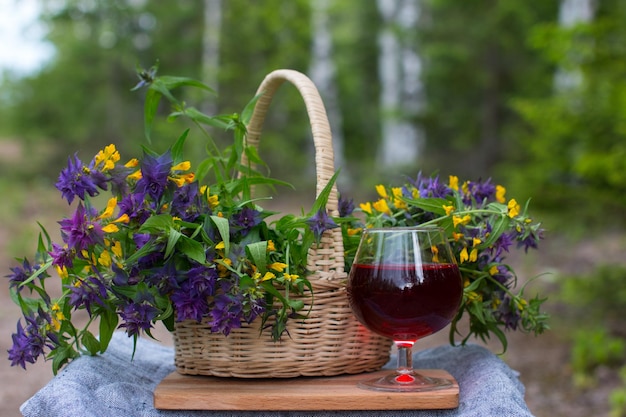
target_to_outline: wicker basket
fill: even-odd
[[[308,277],[314,290],[314,301],[312,306],[310,295],[302,298],[306,305],[303,311],[312,310],[305,320],[291,320],[288,325],[289,335],[276,342],[271,339],[270,332],[260,332],[258,319],[249,326],[232,330],[228,337],[210,332],[207,324],[190,321],[178,322],[174,331],[175,363],[178,372],[182,374],[248,378],[269,378],[307,376],[329,376],[373,371],[380,368],[388,361],[391,341],[368,331],[355,319],[349,306],[345,285],[347,275],[344,270],[343,242],[340,229],[336,228],[325,232],[319,245],[310,250],[307,269],[311,273]],[[316,152],[317,194],[323,189],[334,173],[334,166],[331,133],[324,106],[315,85],[304,74],[291,70],[277,70],[266,76],[258,91],[264,93],[256,104],[248,129],[248,143],[257,147],[264,119],[274,93],[284,81],[289,81],[297,88],[304,100],[311,125]],[[337,215],[338,201],[336,187],[328,199],[327,208],[330,214]]]

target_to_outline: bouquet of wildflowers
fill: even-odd
[[[457,259],[464,281],[464,298],[460,309],[451,324],[450,341],[454,344],[454,337],[459,331],[459,322],[464,315],[469,316],[469,330],[463,340],[464,344],[473,334],[485,341],[492,333],[500,340],[505,351],[507,346],[506,330],[520,330],[539,334],[548,328],[547,315],[539,310],[544,300],[537,297],[528,300],[524,294],[524,286],[516,292],[517,277],[514,270],[505,263],[505,257],[513,246],[527,251],[536,247],[543,234],[540,224],[528,216],[528,203],[522,208],[515,199],[507,199],[505,187],[493,184],[490,180],[477,182],[467,181],[460,183],[456,176],[450,176],[447,185],[437,177],[425,177],[419,174],[416,179],[408,179],[403,185],[390,187],[376,185],[378,200],[360,204],[359,209],[364,215],[364,223],[356,218],[342,225],[347,255],[348,265],[360,238],[359,227],[387,227],[429,225],[437,225],[445,230]],[[355,205],[343,203],[343,216],[349,216]]]
[[[21,259],[8,276],[13,299],[21,308],[24,317],[18,321],[9,355],[12,364],[24,367],[42,356],[51,359],[54,372],[81,353],[96,354],[105,351],[114,331],[120,327],[136,339],[142,332],[149,335],[157,320],[173,331],[175,321],[187,320],[206,321],[213,331],[228,335],[230,331],[254,320],[262,320],[264,331],[269,331],[276,340],[287,330],[287,320],[306,316],[302,296],[312,296],[310,284],[305,275],[307,252],[326,229],[336,226],[324,209],[334,178],[319,196],[309,213],[301,216],[285,215],[270,224],[266,219],[273,213],[263,210],[251,195],[252,186],[284,184],[267,177],[242,160],[262,165],[255,149],[245,144],[245,125],[253,100],[240,115],[210,117],[178,101],[169,90],[182,85],[209,88],[190,79],[175,77],[156,77],[153,71],[140,73],[140,86],[148,86],[145,109],[146,133],[148,137],[159,99],[164,96],[174,105],[173,117],[187,115],[193,122],[233,130],[234,143],[221,152],[211,141],[214,151],[194,171],[182,154],[187,131],[164,153],[158,154],[146,148],[141,159],[123,159],[114,145],[108,146],[86,163],[74,154],[60,175],[56,186],[64,199],[75,207],[74,215],[59,221],[61,241],[54,243],[43,227],[35,257]],[[55,297],[46,290],[47,280],[62,280],[62,293]]]

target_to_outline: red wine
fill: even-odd
[[[348,288],[348,294],[351,306],[357,319],[369,329],[383,336],[399,341],[412,342],[436,332],[446,326],[456,314],[461,301],[463,288],[457,264],[426,264],[422,266],[423,281],[418,275],[414,265],[375,265],[353,264]]]

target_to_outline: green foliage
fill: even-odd
[[[575,383],[580,386],[587,386],[593,383],[592,371],[599,366],[614,366],[623,362],[626,358],[626,340],[616,337],[610,336],[607,330],[601,327],[580,330],[575,334],[572,349],[572,356],[571,361],[574,378]]]
[[[614,323],[621,322],[626,302],[626,267],[619,265],[602,265],[597,267],[591,275],[571,276],[566,276],[561,279],[561,296],[565,302],[584,311],[584,315],[590,324],[600,320],[606,323]]]
[[[516,176],[526,190],[542,200],[541,204],[548,207],[576,204],[583,221],[589,220],[597,222],[601,219],[610,220],[612,227],[619,219],[605,214],[621,212],[626,205],[626,124],[626,85],[625,72],[626,52],[621,41],[626,35],[623,21],[626,16],[626,8],[622,2],[604,1],[592,22],[564,28],[553,23],[536,26],[531,32],[530,45],[540,53],[547,64],[559,69],[561,79],[570,79],[569,85],[546,89],[543,97],[526,97],[513,100],[514,107],[528,125],[527,133],[521,137],[518,156],[518,161],[528,167]],[[584,199],[574,197],[584,195]]]
[[[511,149],[520,126],[520,120],[510,107],[510,100],[515,96],[536,97],[550,88],[551,68],[537,59],[538,54],[526,44],[527,34],[535,24],[554,20],[559,2],[554,0],[529,3],[514,0],[494,1],[475,0],[460,2],[453,0],[427,0],[421,26],[417,32],[421,54],[424,60],[423,79],[427,100],[426,109],[420,121],[424,127],[428,139],[426,152],[432,157],[424,159],[426,172],[442,169],[453,162],[455,173],[471,177],[482,175],[511,157]],[[460,161],[472,161],[465,165]]]
[[[623,313],[626,302],[626,267],[618,265],[604,265],[598,267],[592,274],[579,276],[567,276],[562,278],[561,283],[562,287],[560,296],[569,306],[573,307],[574,315],[579,330],[574,333],[571,354],[571,363],[575,384],[581,387],[589,387],[595,383],[594,372],[597,367],[604,366],[615,368],[626,361],[626,338],[622,330]],[[615,390],[610,398],[613,416],[623,416],[626,394],[626,372],[622,365],[622,387]]]
[[[616,389],[611,392],[609,399],[611,407],[610,417],[626,417],[626,366],[623,366],[620,370],[620,376],[622,387]]]

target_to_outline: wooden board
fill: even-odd
[[[330,377],[304,377],[292,379],[245,379],[182,375],[175,372],[163,379],[154,391],[154,405],[156,409],[170,410],[344,410],[450,409],[458,407],[459,393],[458,384],[450,374],[443,370],[418,370],[424,375],[451,379],[455,382],[452,387],[428,392],[406,393],[380,392],[358,388],[356,384],[360,380],[387,373],[388,370],[365,374]]]

